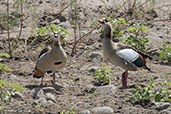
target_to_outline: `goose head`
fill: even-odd
[[[101,19],[97,21],[102,24],[104,29],[104,38],[112,39],[112,32],[113,34],[112,30],[112,26],[110,22],[106,19]]]
[[[54,42],[54,46],[59,46],[60,42],[60,37],[59,33],[55,31],[54,34],[54,39],[53,37]]]

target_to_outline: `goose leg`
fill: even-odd
[[[43,87],[43,83],[44,73],[42,76],[40,87],[42,88]]]
[[[122,75],[122,88],[126,88],[127,84],[128,72],[129,71],[125,71]]]
[[[54,85],[55,81],[55,73],[53,73],[52,75],[53,79],[52,82]]]

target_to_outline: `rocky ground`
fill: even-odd
[[[70,112],[74,109],[76,114],[80,113],[83,114],[121,114],[119,113],[128,114],[167,114],[171,113],[170,103],[162,103],[158,105],[146,106],[146,107],[136,104],[132,104],[129,99],[132,95],[132,90],[134,90],[137,84],[144,86],[149,86],[149,78],[154,79],[156,86],[166,81],[171,81],[170,75],[171,71],[171,63],[163,63],[157,60],[159,59],[148,60],[147,64],[154,72],[152,73],[142,69],[135,72],[129,72],[128,84],[128,88],[124,89],[120,89],[121,85],[121,75],[124,70],[107,62],[103,56],[101,48],[101,41],[99,40],[100,34],[99,35],[100,27],[99,25],[93,32],[89,34],[79,47],[75,56],[71,56],[72,46],[73,46],[72,41],[67,45],[64,48],[68,56],[67,64],[65,68],[56,73],[56,83],[52,85],[51,82],[52,78],[50,74],[46,74],[44,82],[47,87],[39,88],[40,79],[35,79],[31,76],[36,62],[37,56],[39,55],[40,51],[44,45],[36,45],[33,49],[31,44],[27,46],[27,53],[24,53],[26,48],[24,44],[20,45],[14,52],[14,57],[3,61],[3,64],[8,66],[15,71],[11,72],[0,71],[1,76],[0,79],[14,83],[20,84],[23,88],[22,92],[15,91],[15,96],[13,97],[11,102],[5,102],[1,101],[0,106],[6,106],[9,107],[1,112],[6,114],[15,113],[35,113],[60,114],[60,112]],[[60,12],[69,2],[69,0],[61,0],[57,1],[53,0],[39,0],[35,1],[31,0],[26,4],[36,7],[33,11],[26,10],[28,17],[25,17],[24,26],[21,38],[26,40],[32,33],[33,28],[51,23],[56,23],[66,28],[71,34],[73,30],[69,20],[70,20],[69,14],[71,13],[70,8],[68,8],[59,15],[57,12]],[[88,32],[91,28],[91,24],[100,17],[104,16],[104,17],[120,15],[120,13],[116,14],[113,9],[121,4],[119,0],[117,2],[110,0],[101,0],[97,1],[89,0],[86,1],[80,0],[80,12],[81,32]],[[148,22],[150,29],[146,34],[148,35],[150,41],[149,45],[152,49],[161,48],[164,42],[171,42],[171,21],[155,21],[158,20],[171,18],[171,11],[170,6],[162,8],[163,10],[156,9],[158,17],[151,20]],[[102,66],[106,66],[110,68],[112,72],[111,79],[111,85],[101,86],[95,86],[93,82],[94,81],[93,74]],[[7,40],[7,35],[4,29],[0,37],[0,52],[7,52],[8,47]],[[171,4],[170,0],[164,1],[160,0],[156,0],[156,7]],[[15,27],[11,32],[11,36],[14,37],[17,33],[19,27]],[[154,58],[158,58],[158,50],[151,54]],[[0,8],[5,11],[3,1],[0,1],[1,3]],[[93,91],[96,91],[101,94],[93,94]],[[72,40],[73,34],[68,38]],[[32,16],[36,15],[33,20]]]

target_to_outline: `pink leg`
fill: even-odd
[[[42,88],[43,87],[43,83],[44,73],[42,76],[40,87]]]
[[[55,73],[53,73],[52,76],[53,78],[52,83],[55,83]]]
[[[127,86],[127,81],[128,75],[128,71],[125,71],[122,75],[122,88],[126,88]]]

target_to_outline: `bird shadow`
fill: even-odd
[[[119,89],[135,89],[137,85],[135,84],[131,85],[130,85],[125,88],[120,87]],[[142,87],[144,87],[146,86],[142,84],[138,84]]]
[[[31,90],[35,88],[41,87],[38,85],[26,85],[25,87]]]

